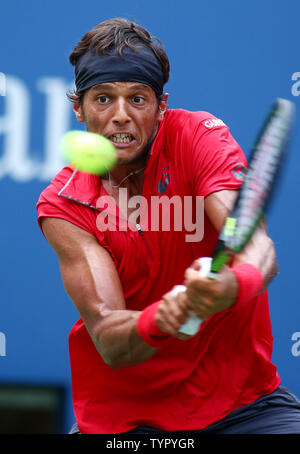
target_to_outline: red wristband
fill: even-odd
[[[246,304],[256,296],[263,288],[264,280],[261,272],[258,268],[251,264],[243,263],[231,268],[232,273],[233,272],[237,279],[239,287],[238,296],[234,306],[239,306]]]
[[[139,334],[146,343],[153,347],[161,347],[165,342],[169,340],[171,336],[166,333],[161,331],[157,326],[155,322],[155,315],[157,311],[160,301],[158,301],[146,307],[142,312],[137,321],[137,329]]]

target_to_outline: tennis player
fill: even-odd
[[[62,169],[42,193],[37,204],[39,225],[58,257],[64,286],[81,316],[71,330],[69,340],[74,409],[76,422],[70,433],[99,434],[146,433],[186,431],[194,433],[300,433],[300,403],[290,391],[283,387],[275,365],[271,362],[272,334],[268,304],[267,288],[277,271],[274,247],[263,222],[246,248],[229,266],[225,266],[216,281],[199,277],[195,260],[199,257],[211,255],[222,225],[235,200],[247,164],[244,154],[222,120],[205,111],[194,112],[168,108],[164,86],[169,77],[169,61],[161,43],[140,26],[125,19],[111,19],[100,24],[88,32],[76,46],[69,59],[75,69],[76,91],[69,94],[77,120],[85,123],[87,130],[106,136],[116,146],[118,161],[114,169],[101,177],[80,172],[71,165]],[[194,242],[190,226],[171,215],[168,229],[161,225],[173,200],[182,200],[182,217],[197,211],[199,201],[204,200],[204,211],[193,224],[196,235],[200,219],[204,235]],[[204,320],[198,333],[192,337],[177,332],[187,319],[191,309]],[[188,294],[171,295],[173,285],[185,283]],[[152,201],[161,201],[162,219],[158,219]],[[136,196],[142,201],[137,214]],[[183,205],[188,198],[190,205]]]

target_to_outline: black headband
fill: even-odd
[[[114,50],[108,55],[99,55],[94,51],[88,51],[80,57],[75,67],[75,77],[76,93],[79,95],[92,86],[106,82],[138,82],[150,86],[159,97],[163,92],[163,75],[161,66],[155,54],[148,47],[141,47],[137,51],[125,46],[121,55]]]

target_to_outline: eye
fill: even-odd
[[[141,96],[134,96],[132,99],[135,104],[141,104],[146,100]]]
[[[110,98],[109,97],[105,95],[102,95],[97,97],[97,101],[101,104],[105,104],[109,102]]]

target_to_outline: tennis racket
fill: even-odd
[[[272,107],[256,140],[249,159],[248,169],[234,206],[230,214],[226,219],[218,240],[214,253],[212,257],[203,257],[198,260],[201,266],[200,275],[206,277],[214,279],[223,266],[231,260],[234,254],[241,252],[250,240],[260,221],[271,197],[282,161],[288,145],[294,117],[294,104],[287,100],[278,98]],[[191,335],[196,334],[201,324],[201,320],[196,316],[192,314],[188,321],[180,327],[179,332]],[[173,295],[186,291],[186,286],[180,285],[174,287],[172,291]]]

